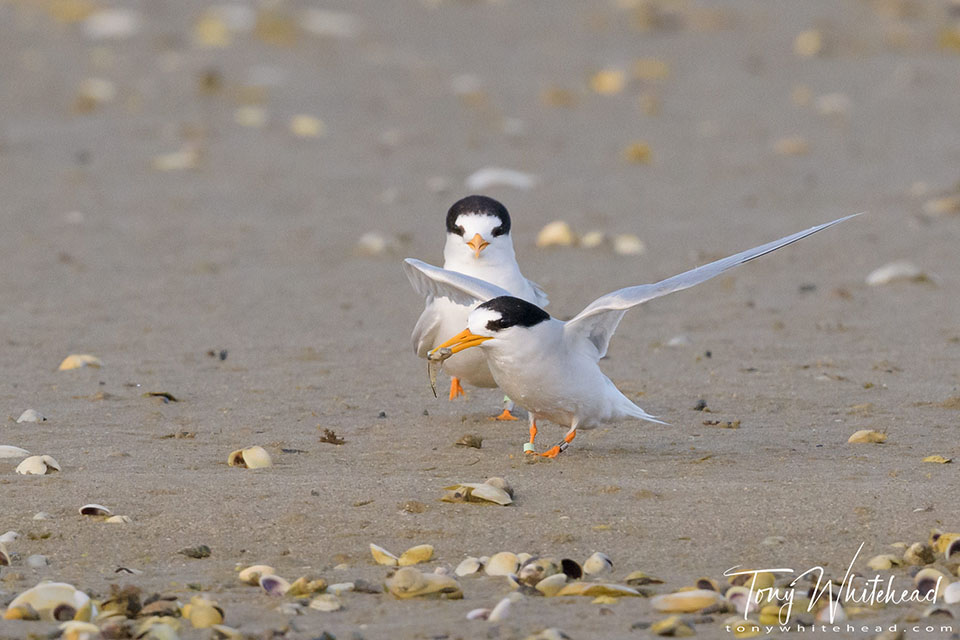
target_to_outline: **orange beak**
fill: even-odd
[[[466,243],[469,246],[474,250],[475,254],[475,258],[478,259],[482,250],[490,244],[485,241],[481,235],[478,232],[471,240]]]
[[[465,349],[477,346],[486,341],[492,339],[492,337],[479,336],[471,333],[468,328],[432,350],[431,353],[443,348],[450,348],[452,353],[456,353]]]

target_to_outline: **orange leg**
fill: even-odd
[[[449,400],[453,400],[459,396],[466,394],[462,386],[460,385],[459,378],[455,377],[451,377],[451,382],[449,394]]]
[[[574,426],[565,436],[562,442],[552,447],[540,455],[544,457],[552,458],[556,458],[560,453],[566,449],[576,436],[576,429]]]
[[[535,454],[535,438],[538,432],[535,420],[531,414],[529,433],[530,438],[528,444],[524,446],[524,454]]]

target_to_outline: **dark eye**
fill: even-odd
[[[463,236],[465,232],[465,230],[463,226],[458,225],[455,230],[458,235]]]
[[[498,237],[504,234],[504,230],[503,226],[497,226],[499,227],[494,228],[492,232],[493,237]]]

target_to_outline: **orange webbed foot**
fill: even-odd
[[[551,458],[556,458],[560,454],[562,450],[559,445],[555,445],[545,452],[538,454],[542,457]]]
[[[501,414],[490,418],[493,420],[502,421],[516,421],[520,419],[516,417],[511,414],[511,413],[508,409],[504,409]]]
[[[451,378],[451,382],[449,394],[449,400],[453,400],[459,396],[465,395],[465,392],[457,377]]]

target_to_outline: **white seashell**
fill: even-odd
[[[355,584],[352,582],[346,582],[342,583],[338,583],[332,584],[326,587],[325,592],[334,595],[339,595],[346,592],[352,592],[355,588]]]
[[[262,446],[254,446],[232,452],[228,458],[228,465],[252,469],[269,467],[273,464],[269,454]]]
[[[14,542],[21,536],[18,532],[10,530],[12,531],[8,531],[2,535],[0,535],[0,544],[9,544]]]
[[[46,512],[38,512],[33,516],[32,520],[49,520],[53,518],[53,516]]]
[[[598,575],[612,571],[613,565],[612,560],[605,554],[601,552],[595,552],[583,564],[583,571],[588,575]]]
[[[342,603],[336,595],[330,594],[323,594],[310,601],[309,608],[321,611],[328,612],[336,611],[342,609]]]
[[[657,611],[668,613],[692,613],[721,602],[723,598],[720,594],[713,590],[695,589],[697,590],[684,591],[660,595],[651,599],[650,604]]]
[[[104,40],[120,40],[134,36],[140,30],[141,22],[139,14],[131,10],[125,9],[105,9],[94,12],[82,22],[82,31],[88,39],[97,41]]]
[[[832,624],[837,624],[846,622],[848,618],[843,607],[838,603],[828,603],[828,604],[818,611],[815,617],[816,622]]]
[[[29,606],[38,614],[41,620],[52,621],[71,619],[89,622],[96,614],[96,608],[85,593],[66,583],[42,582],[34,587],[25,591],[19,595],[8,605],[7,613],[18,607]]]
[[[400,599],[407,599],[417,597],[429,597],[443,599],[463,599],[463,592],[455,579],[449,576],[423,573],[412,567],[405,567],[397,570],[391,577],[387,579],[385,585],[390,593]]]
[[[580,241],[580,245],[585,248],[596,248],[603,244],[605,240],[605,235],[599,231],[591,231],[582,236]]]
[[[294,602],[283,602],[275,608],[275,610],[285,616],[291,616],[302,615],[304,611],[304,607],[298,603]]]
[[[113,515],[115,516],[108,517],[105,521],[106,523],[117,524],[129,524],[133,522],[129,516],[123,515]]]
[[[541,229],[536,238],[536,246],[541,248],[557,246],[564,247],[572,246],[576,241],[576,236],[569,224],[565,221],[561,220],[557,220],[549,223]]]
[[[482,192],[492,187],[501,186],[511,187],[521,190],[528,190],[536,186],[538,179],[534,175],[514,170],[495,167],[485,167],[476,171],[467,178],[465,184],[469,190]]]
[[[46,556],[38,554],[34,554],[26,558],[25,563],[29,568],[38,569],[49,565],[49,560]]]
[[[514,554],[510,552],[499,552],[491,557],[485,566],[485,574],[492,576],[506,576],[517,573],[520,563],[518,557]]]
[[[73,620],[62,623],[58,629],[61,631],[60,640],[96,640],[101,637],[99,628],[93,623]]]
[[[404,567],[427,562],[433,557],[434,547],[428,544],[424,544],[409,548],[398,558],[398,565]]]
[[[644,253],[646,249],[645,245],[640,238],[632,234],[619,234],[613,238],[613,251],[619,255],[640,255]]]
[[[70,370],[87,367],[93,367],[98,368],[102,366],[102,361],[98,358],[92,355],[86,354],[71,354],[62,361],[58,368],[61,371]]]
[[[265,575],[274,575],[276,570],[272,567],[267,565],[253,565],[242,570],[238,573],[238,577],[241,582],[252,585],[258,585],[261,577]]]
[[[6,548],[5,543],[0,543],[0,566],[10,566],[10,555]]]
[[[48,474],[62,470],[55,459],[48,455],[31,456],[23,460],[16,468],[16,473],[24,475],[41,475]]]
[[[274,596],[281,596],[285,594],[289,591],[291,585],[287,580],[275,575],[261,575],[258,582],[267,594]]]
[[[675,348],[686,347],[691,345],[692,343],[689,337],[681,334],[673,337],[667,342],[666,346]]]
[[[732,586],[724,593],[725,597],[736,609],[739,613],[744,614],[754,612],[759,610],[759,606],[755,599],[751,599],[751,592],[749,588],[741,586]]]
[[[506,618],[509,614],[511,602],[510,598],[503,598],[491,611],[486,620],[493,622],[500,621]]]
[[[369,546],[372,556],[377,564],[387,566],[398,566],[399,558],[384,548],[372,543]]]
[[[872,286],[878,286],[888,284],[897,281],[919,281],[928,279],[928,276],[917,266],[914,263],[904,260],[889,263],[876,269],[869,274],[866,279],[866,284]]]
[[[461,577],[479,572],[483,566],[479,559],[473,557],[469,557],[460,562],[454,571],[455,575]]]
[[[468,620],[487,620],[492,610],[485,608],[478,608],[474,609],[467,613],[466,618]]]
[[[943,591],[943,599],[946,604],[954,604],[960,602],[960,582],[953,582],[946,587]]]
[[[377,232],[373,231],[364,234],[360,237],[357,243],[357,249],[361,254],[368,255],[379,255],[387,252],[390,248],[390,242],[385,236]]]
[[[80,507],[79,512],[81,515],[94,516],[108,516],[112,514],[112,512],[108,507],[98,504],[88,504]]]
[[[0,445],[0,459],[11,458],[22,458],[30,455],[30,452],[24,449],[18,447],[7,445]]]
[[[47,421],[47,418],[35,410],[33,409],[26,409],[19,417],[16,421],[18,423],[32,422],[33,423]]]

